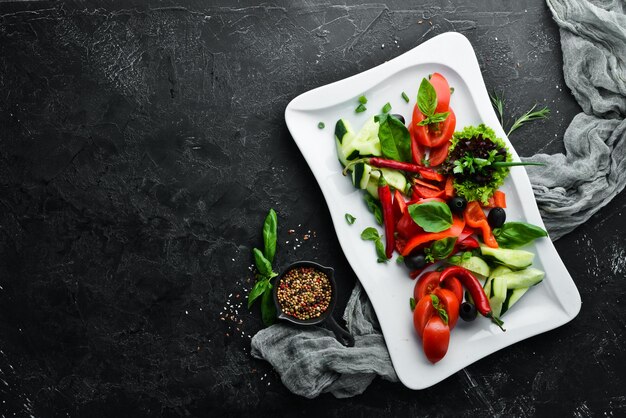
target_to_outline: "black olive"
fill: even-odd
[[[464,197],[456,196],[449,201],[448,204],[452,212],[459,214],[463,212],[467,205],[467,201]]]
[[[398,114],[392,114],[392,116],[396,117],[398,119],[404,124],[405,124],[405,119],[402,115]]]
[[[418,250],[410,253],[408,256],[404,257],[404,262],[407,268],[411,270],[411,271],[421,269],[425,267],[426,263],[425,254]]]
[[[459,312],[459,316],[465,321],[469,322],[474,320],[477,316],[477,310],[474,304],[467,302],[463,302],[460,307]]]
[[[499,228],[505,223],[506,219],[506,213],[504,209],[500,207],[495,207],[489,211],[487,219],[489,224],[492,228]]]

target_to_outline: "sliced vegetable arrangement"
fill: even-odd
[[[379,114],[369,118],[357,133],[345,119],[339,119],[335,126],[336,149],[345,175],[350,174],[354,186],[365,191],[366,204],[384,230],[382,235],[373,227],[365,228],[360,237],[374,242],[378,262],[387,262],[396,251],[413,279],[418,278],[410,303],[416,332],[422,340],[424,352],[429,361],[436,363],[446,355],[451,333],[460,316],[465,322],[474,320],[478,313],[489,319],[504,331],[502,317],[530,288],[543,280],[544,272],[531,267],[535,254],[518,248],[548,235],[542,228],[519,221],[506,221],[506,194],[500,189],[510,171],[510,167],[531,164],[514,161],[504,141],[485,125],[469,126],[455,132],[456,116],[451,106],[453,90],[443,74],[435,73],[421,80],[411,120],[407,125],[403,116],[389,113],[392,107],[387,103]],[[423,271],[435,263],[441,263],[436,271]],[[368,102],[364,95],[358,99],[361,106]],[[404,92],[402,96],[408,104],[410,100]]]

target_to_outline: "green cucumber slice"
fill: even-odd
[[[475,256],[473,256],[466,260],[462,260],[457,263],[451,263],[461,267],[462,267],[479,276],[479,278],[484,278],[490,276],[490,268],[486,262],[482,258]]]
[[[530,266],[534,259],[534,253],[522,250],[518,250],[497,248],[492,248],[482,244],[480,248],[482,255],[493,258],[496,263],[504,265],[512,269],[519,270]]]
[[[518,289],[508,289],[506,298],[503,303],[500,315],[502,316],[506,312],[530,289],[528,288],[520,288]]]
[[[516,289],[527,288],[536,285],[542,281],[545,275],[543,271],[533,268],[527,268],[527,269],[518,271],[514,271],[509,273],[503,274],[498,277],[506,279],[508,289]]]
[[[492,295],[490,298],[490,303],[492,311],[494,316],[498,317],[501,315],[502,307],[507,295],[507,283],[506,279],[501,276],[493,279],[491,286],[492,286],[491,291]]]
[[[352,181],[354,186],[360,189],[366,189],[370,176],[371,171],[371,167],[367,164],[363,163],[356,163],[352,172]]]

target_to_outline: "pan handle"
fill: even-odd
[[[339,325],[330,314],[325,322],[326,322],[335,335],[338,341],[343,345],[347,347],[353,347],[355,343],[354,337],[346,330]]]

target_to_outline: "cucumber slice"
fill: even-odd
[[[354,186],[360,189],[366,189],[370,176],[371,171],[371,167],[367,164],[363,163],[356,163],[352,172],[352,181]]]
[[[511,272],[512,270],[505,266],[497,266],[497,267],[493,269],[491,273],[485,282],[484,286],[485,294],[489,296],[491,296],[491,284],[494,278],[498,277],[504,274]]]
[[[520,288],[518,289],[508,289],[506,298],[503,303],[500,315],[502,316],[506,312],[530,289],[528,288]]]
[[[409,184],[405,176],[400,172],[396,170],[384,168],[376,168],[371,171],[369,182],[375,184],[373,185],[377,188],[380,175],[379,169],[382,172],[385,179],[390,186],[403,192],[406,190],[408,184]],[[376,191],[376,196],[378,194]]]
[[[488,277],[490,274],[490,269],[487,263],[481,258],[476,256],[473,256],[468,259],[463,261],[463,260],[457,263],[451,263],[461,267],[462,267],[479,276],[482,276],[478,278]]]
[[[342,165],[345,166],[348,162],[348,156],[352,155],[344,153],[344,147],[348,148],[348,144],[352,143],[355,137],[355,133],[348,121],[344,119],[340,119],[336,122],[335,129],[335,139],[338,158]]]
[[[524,270],[510,272],[510,273],[503,274],[498,278],[504,278],[507,282],[507,289],[516,289],[527,288],[536,285],[542,281],[545,275],[543,271],[533,268],[528,268]]]
[[[358,158],[368,156],[378,156],[382,155],[380,142],[378,136],[378,130],[379,124],[372,118],[368,119],[358,133],[355,134],[346,120],[340,119],[337,123],[335,129],[335,133],[337,149],[340,160],[344,166],[349,162]]]
[[[482,255],[492,257],[496,263],[501,264],[516,270],[520,270],[530,266],[534,259],[534,254],[530,252],[522,250],[517,250],[497,248],[493,248],[483,245],[480,247]]]
[[[502,307],[507,295],[507,283],[506,279],[501,276],[493,279],[492,284],[490,302],[491,308],[494,316],[498,317],[501,315]]]

